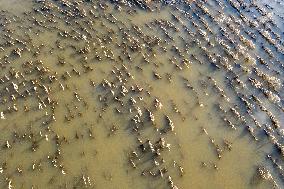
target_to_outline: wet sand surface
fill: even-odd
[[[284,155],[283,137],[284,109],[283,93],[284,57],[284,2],[280,0],[266,1],[234,0],[168,1],[49,0],[26,1],[16,0],[0,0],[0,170],[0,188],[16,189],[95,188],[122,189],[186,189],[191,188],[210,189],[284,188]]]

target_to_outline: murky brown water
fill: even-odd
[[[118,189],[137,188],[141,189],[188,188],[236,189],[247,188],[283,188],[283,124],[284,120],[283,111],[283,23],[281,19],[282,11],[265,7],[265,0],[251,6],[252,2],[244,1],[238,11],[231,6],[242,1],[195,1],[189,5],[182,3],[167,5],[160,3],[150,3],[152,11],[140,9],[138,4],[129,6],[102,0],[84,1],[12,1],[0,0],[0,27],[1,31],[0,46],[0,103],[0,145],[0,188],[108,188]],[[273,21],[262,21],[269,17],[265,11],[271,12]],[[282,8],[284,4],[280,1],[274,5]]]

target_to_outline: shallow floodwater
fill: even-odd
[[[191,188],[231,189],[260,188],[284,188],[283,155],[284,151],[283,142],[283,108],[284,43],[282,9],[277,8],[284,3],[277,0],[268,6],[266,1],[253,2],[249,1],[197,1],[190,3],[163,4],[151,2],[145,10],[138,4],[122,4],[104,0],[82,1],[42,1],[0,0],[0,114],[0,188],[32,188],[36,189],[51,188],[101,188],[120,189],[135,188],[140,189]]]

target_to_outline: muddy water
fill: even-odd
[[[244,1],[242,5],[237,1],[196,1],[190,4],[179,3],[171,5],[160,3],[149,4],[151,11],[130,3],[127,5],[112,3],[108,1],[10,1],[0,0],[1,15],[0,20],[1,36],[0,67],[1,86],[0,97],[1,102],[0,137],[1,150],[0,161],[0,188],[122,188],[209,188],[283,188],[283,121],[283,50],[283,34],[281,18],[282,10],[267,8],[265,0],[253,5],[251,1]],[[268,17],[266,11],[273,15],[272,20],[267,19],[264,25],[260,23]]]

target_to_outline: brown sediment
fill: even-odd
[[[217,0],[207,1],[105,1],[101,0],[85,1],[54,0],[21,2],[16,0],[18,4],[14,6],[0,0],[0,27],[1,31],[0,46],[0,142],[1,146],[0,167],[0,188],[176,188],[253,188],[282,188],[283,182],[283,69],[283,27],[276,21],[281,18],[280,13],[273,12],[266,3],[230,0],[225,2]],[[17,11],[22,4],[23,13]]]

